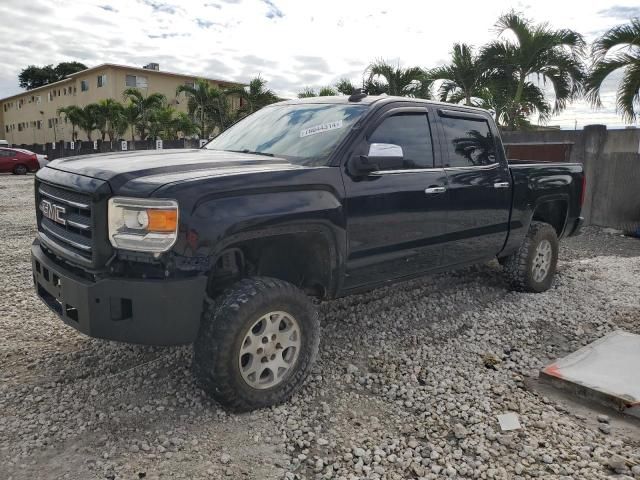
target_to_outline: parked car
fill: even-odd
[[[8,141],[6,140],[0,139],[0,147],[9,147],[10,145]]]
[[[559,238],[579,233],[585,181],[581,164],[559,163],[508,165],[495,121],[488,112],[476,108],[397,97],[371,97],[361,94],[348,97],[327,97],[281,102],[254,112],[200,149],[126,152],[54,160],[36,175],[37,235],[31,250],[35,287],[40,298],[69,325],[90,336],[134,343],[164,345],[194,342],[194,372],[203,387],[221,403],[237,410],[260,408],[283,401],[299,388],[310,370],[318,349],[321,327],[311,298],[331,299],[429,273],[457,268],[498,258],[513,289],[540,293],[550,288],[556,269]]]
[[[11,148],[0,147],[0,172],[11,172],[19,175],[23,175],[29,172],[36,172],[40,167],[37,156],[36,154],[27,150]]]

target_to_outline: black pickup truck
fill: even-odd
[[[88,336],[157,346],[194,342],[194,371],[202,386],[224,405],[240,410],[264,407],[284,400],[302,384],[316,356],[321,328],[311,300],[333,298],[430,273],[498,259],[514,289],[538,293],[550,288],[557,263],[558,239],[578,233],[585,180],[580,163],[508,164],[493,116],[480,109],[413,99],[352,95],[279,102],[244,119],[198,150],[124,152],[56,160],[36,174],[35,187],[38,233],[32,247],[33,276],[38,296],[68,324]]]

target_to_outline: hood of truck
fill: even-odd
[[[173,150],[151,150],[109,153],[74,157],[52,161],[46,167],[52,169],[107,181],[115,193],[127,193],[148,194],[162,185],[205,177],[235,175],[265,171],[277,171],[303,168],[282,158],[224,151],[201,149],[177,149]]]

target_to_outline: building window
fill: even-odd
[[[39,95],[35,97],[36,103],[36,104],[40,104],[41,102],[41,96]]]
[[[23,131],[23,123],[19,123],[18,126],[18,130],[19,132]]]
[[[49,129],[53,128],[53,119],[49,118],[51,119],[48,119],[48,127]]]
[[[48,100],[50,103],[53,99],[53,97],[52,92],[48,92]]]
[[[8,133],[9,131],[9,125],[5,126],[5,132]]]
[[[126,75],[125,82],[126,87],[145,88],[148,86],[147,78],[146,76]]]
[[[107,78],[106,75],[102,74],[97,76],[97,87],[102,87],[106,85]]]
[[[88,82],[87,80],[81,80],[81,91],[88,91],[89,87]]]
[[[183,84],[187,87],[194,88],[195,84],[193,81],[188,81]]]

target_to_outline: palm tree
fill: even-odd
[[[394,66],[383,60],[377,60],[368,67],[365,73],[368,74],[367,82],[374,87],[380,87],[375,82],[384,79],[386,83],[386,93],[390,95],[403,96],[416,96],[416,94],[423,95],[427,94],[429,88],[423,88],[423,84],[429,83],[429,79],[425,76],[425,72],[420,67],[412,67],[404,69],[399,66]]]
[[[68,121],[72,127],[72,136],[71,140],[74,141],[77,139],[77,135],[76,128],[80,124],[82,115],[80,107],[75,105],[71,105],[66,107],[62,107],[57,110],[58,115],[63,114]]]
[[[183,112],[177,112],[172,106],[166,106],[155,110],[151,119],[149,130],[150,132],[150,137],[157,138],[161,138],[165,140],[175,139],[179,138],[179,132],[186,136],[191,135],[197,131],[196,127],[189,115]]]
[[[315,97],[318,95],[317,94],[313,88],[309,87],[305,87],[304,89],[297,94],[298,98],[308,98]]]
[[[121,104],[116,102],[116,103],[111,111],[110,124],[110,128],[108,132],[109,137],[111,142],[115,139],[121,139],[129,126],[129,122],[127,114],[127,108]]]
[[[94,104],[89,104],[84,107],[80,109],[79,127],[85,131],[88,141],[92,142],[92,132],[98,128],[100,120],[100,108],[98,104],[92,103]]]
[[[183,112],[179,112],[174,120],[174,127],[177,138],[181,132],[183,137],[187,137],[193,135],[198,131],[197,127],[188,114]]]
[[[494,111],[496,121],[504,127],[514,129],[523,129],[531,126],[529,116],[536,114],[540,123],[545,123],[549,118],[552,112],[552,108],[545,98],[544,91],[530,81],[524,83],[520,103],[514,104],[513,98],[518,86],[517,79],[505,75],[492,75],[485,80],[485,86],[477,92],[477,97],[473,97],[473,105]]]
[[[337,92],[343,95],[350,95],[357,89],[354,85],[348,78],[342,78],[336,83],[335,88]]]
[[[586,85],[587,97],[596,108],[601,106],[600,93],[604,80],[615,71],[623,69],[624,75],[618,86],[616,97],[617,111],[621,113],[625,121],[632,122],[637,118],[638,114],[634,108],[640,104],[640,18],[633,18],[630,23],[616,26],[612,28],[594,42],[592,49],[595,60]]]
[[[230,107],[228,100],[224,92],[204,79],[197,79],[194,85],[181,85],[176,90],[176,97],[183,93],[187,98],[187,107],[189,113],[198,125],[200,138],[207,138],[217,124],[222,130],[229,123],[228,114]]]
[[[113,141],[116,134],[114,124],[122,119],[115,117],[121,117],[122,104],[113,99],[109,98],[98,101],[98,111],[99,115],[98,120],[98,128],[101,132],[103,142],[107,134],[111,142]]]
[[[326,87],[321,87],[319,91],[318,96],[322,97],[323,96],[336,96],[337,94],[336,90],[330,86],[324,86]]]
[[[140,118],[140,112],[137,106],[133,103],[129,103],[128,105],[124,107],[123,114],[125,120],[127,124],[130,128],[131,138],[132,145],[135,145],[135,127]]]
[[[305,87],[302,91],[298,93],[298,98],[306,98],[328,96],[333,96],[337,95],[337,90],[330,86],[321,87],[318,93],[313,88],[309,87]]]
[[[142,140],[146,139],[147,135],[147,130],[149,126],[149,122],[154,110],[162,107],[166,101],[165,95],[158,93],[152,93],[145,97],[140,90],[136,88],[128,88],[124,90],[123,95],[124,99],[129,101],[134,107],[137,114],[137,119],[135,125]]]
[[[466,105],[472,105],[472,97],[479,97],[482,90],[486,87],[485,82],[484,68],[478,56],[474,54],[473,47],[464,43],[457,43],[453,45],[451,64],[436,68],[428,72],[428,76],[433,80],[443,80],[438,91],[439,100],[454,103],[459,103],[463,100]]]
[[[268,105],[280,101],[272,90],[266,88],[267,82],[260,75],[251,80],[247,88],[242,87],[226,89],[226,95],[238,95],[247,104],[241,108],[243,114],[250,114]]]
[[[515,79],[516,87],[513,95],[511,119],[516,119],[515,109],[520,108],[525,87],[531,76],[536,76],[551,84],[555,94],[553,112],[557,113],[566,107],[567,102],[575,98],[582,91],[582,83],[585,76],[583,67],[580,59],[585,46],[584,38],[575,31],[568,29],[553,30],[548,24],[534,25],[513,11],[500,17],[496,25],[499,35],[509,30],[515,37],[516,41],[500,40],[493,41],[482,49],[481,60],[491,74],[498,72]]]

